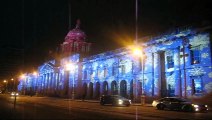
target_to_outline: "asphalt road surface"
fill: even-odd
[[[16,105],[14,107],[14,97],[10,97],[9,95],[5,95],[1,94],[0,97],[0,120],[10,120],[12,119],[17,120],[21,119],[22,120],[88,120],[92,119],[97,120],[126,120],[124,119],[130,120],[153,119],[151,120],[159,119],[163,120],[164,119],[179,119],[183,120],[198,119],[211,119],[212,117],[211,111],[204,113],[192,113],[188,112],[170,111],[167,110],[165,111],[156,110],[155,108],[148,106],[133,105],[129,107],[116,107],[109,105],[102,106],[96,101],[86,101],[76,100],[64,99],[45,97],[39,97],[21,96],[17,97],[16,101]]]

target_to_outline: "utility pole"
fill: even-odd
[[[138,36],[138,29],[137,25],[138,17],[138,0],[136,0],[135,7],[135,37],[134,44],[138,43],[137,42]]]
[[[69,13],[69,28],[68,28],[70,31],[71,27],[71,0],[67,1],[70,3],[68,3],[69,7],[68,5],[69,10],[68,15]]]
[[[25,13],[24,15],[25,9],[25,0],[22,0],[22,48],[23,46],[22,51],[22,58],[23,56],[22,60],[23,59],[22,63],[23,61],[22,66],[24,69],[25,65],[25,20],[24,22],[25,16],[24,17]]]

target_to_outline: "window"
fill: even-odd
[[[202,86],[203,88],[201,78],[197,77],[199,78],[193,78],[192,81],[192,85],[193,89],[191,90],[193,90],[193,94],[198,94],[202,93]]]
[[[139,68],[140,70],[144,70],[145,68],[146,55],[145,57],[144,53],[142,57],[139,57]]]
[[[78,43],[76,42],[74,42],[74,50],[77,51],[78,49]]]
[[[115,76],[117,72],[117,68],[116,65],[113,65],[112,70],[112,76]]]
[[[85,45],[82,45],[82,49],[81,47],[83,53],[84,51],[85,53]]]
[[[195,46],[197,47],[192,47],[190,53],[191,51],[191,64],[196,64],[200,63],[200,51],[199,46]]]
[[[105,69],[104,67],[104,77],[107,77],[108,72],[106,67]]]
[[[90,79],[94,78],[93,77],[93,71],[94,70],[90,69]]]
[[[86,52],[89,52],[90,50],[90,46],[86,45]]]
[[[87,79],[87,71],[84,71],[84,79]]]
[[[174,66],[174,63],[173,56],[167,56],[167,65],[168,69],[171,68],[175,67]]]
[[[100,68],[98,68],[97,71],[97,77],[100,77],[101,71],[100,73]]]
[[[124,74],[125,74],[125,69],[126,71],[125,65],[121,65],[121,73]]]

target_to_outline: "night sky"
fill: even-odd
[[[0,53],[1,57],[0,62],[0,80],[8,79],[8,77],[13,76],[25,71],[31,71],[35,69],[45,61],[49,59],[50,53],[56,51],[56,49],[64,40],[64,38],[70,29],[70,25],[72,30],[75,26],[77,18],[81,20],[81,29],[87,34],[88,42],[94,43],[95,47],[95,53],[99,53],[108,50],[112,50],[123,46],[126,41],[132,42],[135,37],[135,0],[9,0],[1,1],[1,20]],[[165,32],[168,30],[178,27],[196,24],[206,24],[210,23],[212,14],[211,9],[212,2],[209,0],[138,0],[138,34],[139,38],[142,37]],[[72,20],[69,22],[69,17]]]

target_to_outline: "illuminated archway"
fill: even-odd
[[[112,81],[111,84],[111,94],[113,95],[117,95],[118,93],[118,89],[117,82],[116,81]]]
[[[141,96],[142,94],[142,82],[139,81],[137,85],[137,88],[138,96]]]
[[[120,83],[120,95],[124,97],[127,97],[127,82],[124,80],[123,79]]]
[[[91,81],[89,84],[89,98],[93,98],[93,83]]]
[[[107,95],[108,93],[108,83],[109,82],[105,81],[103,83],[103,89],[102,90],[104,95]]]
[[[133,80],[131,80],[130,85],[130,99],[134,99],[133,88]]]
[[[83,88],[82,95],[83,99],[86,98],[87,94],[87,83],[85,83],[83,84]]]
[[[97,100],[100,96],[100,83],[98,82],[96,82],[95,93],[95,97]]]

